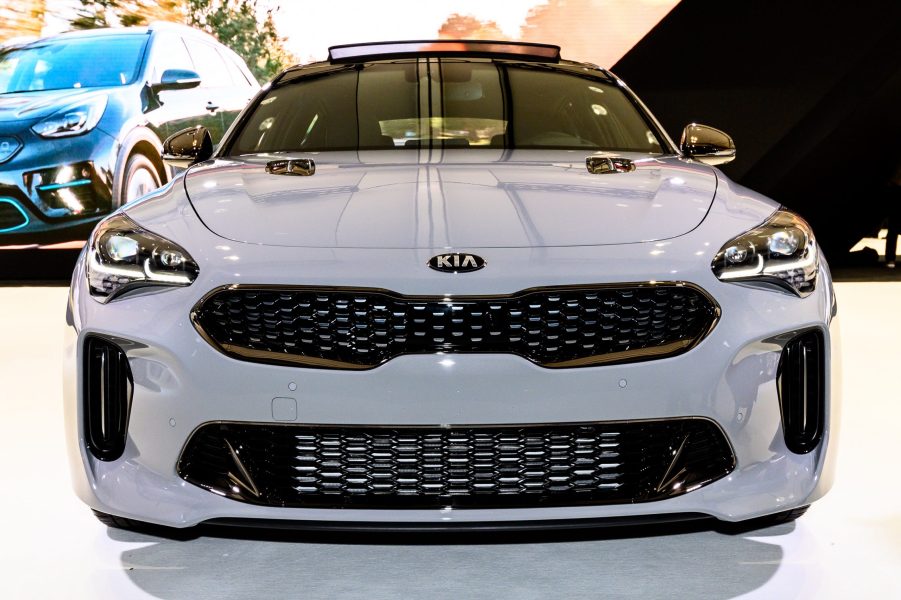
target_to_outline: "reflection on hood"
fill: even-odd
[[[63,107],[87,98],[96,94],[103,94],[104,92],[95,88],[85,89],[69,88],[60,90],[23,92],[16,92],[5,94],[0,94],[0,121],[31,120],[47,116]]]
[[[590,174],[585,167],[583,153],[521,150],[509,156],[499,149],[445,151],[446,160],[419,162],[416,150],[315,154],[316,174],[307,178],[266,173],[266,159],[223,160],[188,171],[185,190],[203,222],[217,235],[236,241],[283,246],[381,248],[435,248],[540,247],[620,244],[663,240],[683,235],[698,226],[707,214],[717,186],[712,168],[675,159],[636,157],[635,172],[600,175]]]

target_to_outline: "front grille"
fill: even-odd
[[[685,284],[630,284],[619,286],[537,288],[506,296],[479,297],[475,296],[439,297],[402,296],[385,290],[330,288],[231,286],[214,291],[198,304],[193,314],[195,326],[208,341],[228,355],[245,360],[328,368],[369,369],[403,354],[450,352],[514,353],[545,367],[572,367],[643,360],[676,355],[693,347],[711,330],[718,316],[718,307],[703,291]]]
[[[189,482],[232,499],[260,505],[290,507],[420,508],[437,507],[528,507],[643,502],[663,499],[686,493],[721,478],[734,469],[734,456],[721,430],[708,419],[690,418],[665,420],[541,426],[437,427],[394,428],[212,423],[199,427],[187,444],[178,465],[178,474]]]
[[[0,198],[0,233],[19,229],[28,223],[28,219],[27,215],[21,207],[11,199],[4,198]]]

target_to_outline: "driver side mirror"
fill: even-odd
[[[188,89],[196,87],[200,85],[201,81],[199,74],[194,71],[186,69],[168,69],[163,72],[160,82],[150,85],[154,92],[158,92],[166,90],[173,90]]]
[[[730,162],[736,157],[736,148],[732,138],[723,131],[702,124],[692,123],[684,128],[680,142],[680,151],[688,157],[709,165],[718,165]]]
[[[178,168],[185,169],[192,165],[209,159],[213,153],[213,145],[211,135],[205,127],[199,125],[194,127],[182,130],[167,138],[163,143],[163,151],[162,158],[167,165]]]

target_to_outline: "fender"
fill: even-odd
[[[149,144],[156,152],[159,158],[162,153],[162,143],[159,137],[148,127],[141,125],[131,130],[121,141],[117,154],[113,179],[113,187],[112,194],[113,202],[117,203],[121,195],[125,167],[128,159],[135,147],[142,143]],[[171,170],[163,165],[161,175],[161,184],[166,184],[172,177]]]

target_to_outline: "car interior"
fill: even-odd
[[[600,77],[583,77],[526,64],[491,61],[439,59],[428,62],[402,61],[368,64],[360,68],[335,70],[295,79],[288,84],[275,86],[261,101],[248,126],[231,149],[234,154],[291,151],[362,150],[421,147],[560,148],[633,151],[657,154],[663,149],[652,129],[620,89]],[[284,102],[297,107],[285,112]]]

